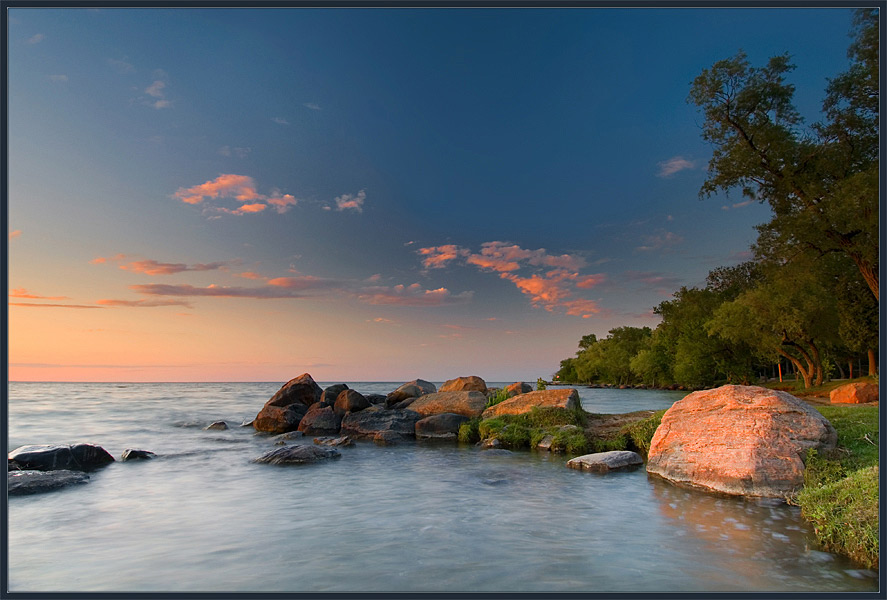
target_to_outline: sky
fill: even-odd
[[[769,208],[734,194],[699,198],[712,148],[701,138],[702,115],[686,101],[692,81],[704,69],[743,50],[755,66],[782,52],[792,56],[796,104],[809,123],[817,122],[827,80],[846,69],[852,11],[844,8],[656,8],[339,8],[305,9],[11,8],[8,13],[8,318],[9,378],[13,381],[285,381],[307,371],[318,381],[439,381],[469,374],[496,381],[548,379],[588,332],[604,338],[615,326],[655,327],[659,320],[652,309],[682,286],[702,286],[710,269],[747,260],[757,225],[770,219]]]

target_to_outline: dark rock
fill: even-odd
[[[338,396],[344,391],[349,389],[346,384],[335,384],[324,389],[320,399],[320,403],[326,406],[333,406],[335,403]]]
[[[639,454],[629,451],[610,451],[583,455],[572,459],[567,462],[566,466],[574,469],[597,472],[603,472],[635,466],[643,464],[643,459]]]
[[[415,423],[421,418],[418,414],[409,410],[384,410],[372,412],[365,410],[360,412],[349,413],[342,419],[340,432],[356,438],[372,438],[379,432],[389,431],[407,438],[413,438],[415,434]]]
[[[489,439],[481,440],[478,444],[482,449],[486,450],[493,449],[500,449],[502,445],[499,439],[493,438]]]
[[[348,389],[341,392],[335,401],[334,410],[337,415],[343,416],[348,412],[357,412],[370,407],[371,403],[361,394],[354,390]]]
[[[291,431],[278,435],[273,439],[281,441],[289,440],[293,440],[298,439],[303,437],[303,432],[299,431]]]
[[[8,470],[37,470],[41,471],[62,470],[73,470],[86,471],[101,467],[115,461],[112,455],[99,446],[88,444],[75,444],[73,445],[34,445],[21,447],[8,454]]]
[[[365,398],[373,405],[386,403],[387,396],[380,394],[374,393],[369,394],[364,394]]]
[[[396,410],[402,410],[406,409],[418,399],[418,397],[410,397],[389,407]]]
[[[304,373],[286,383],[266,404],[266,406],[278,406],[283,407],[288,406],[294,403],[300,403],[308,407],[319,401],[322,395],[322,390],[308,373]]]
[[[417,439],[457,439],[460,426],[470,419],[466,416],[452,413],[443,413],[423,418],[416,422],[415,433]]]
[[[125,449],[121,457],[121,461],[140,460],[152,459],[157,455],[154,453],[149,451],[137,449]]]
[[[227,430],[228,426],[226,422],[222,421],[216,421],[205,427],[204,430]]]
[[[533,391],[535,390],[529,383],[523,382],[515,382],[505,388],[508,398]]]
[[[318,403],[311,407],[299,423],[298,430],[305,435],[320,435],[335,434],[339,432],[341,421],[341,417],[335,413],[333,407]]]
[[[329,446],[350,446],[354,444],[351,438],[347,436],[333,437],[329,436],[327,437],[318,437],[314,439],[314,443],[318,445]]]
[[[399,403],[409,398],[415,398],[430,393],[436,392],[436,386],[428,381],[417,379],[410,382],[404,383],[395,390],[387,395],[386,402],[386,406],[390,408]]]
[[[302,419],[308,411],[308,407],[300,403],[295,403],[285,407],[265,405],[253,422],[254,428],[258,431],[276,434],[283,433],[297,429]]]
[[[324,460],[340,458],[341,454],[338,451],[331,448],[323,448],[313,445],[303,445],[286,446],[272,450],[253,460],[254,463],[281,465],[307,464]]]
[[[82,472],[67,470],[39,471],[33,470],[8,471],[8,495],[25,495],[46,492],[62,488],[72,484],[85,483],[89,482],[89,476]]]

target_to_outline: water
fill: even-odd
[[[251,419],[281,384],[54,384],[14,383],[10,385],[8,450],[25,444],[89,442],[99,444],[118,458],[125,448],[147,449],[159,454],[153,461],[117,462],[93,474],[89,483],[46,494],[9,498],[9,589],[16,592],[49,591],[182,592],[186,591],[553,592],[877,591],[877,582],[848,560],[821,551],[796,508],[770,501],[748,501],[689,491],[647,476],[643,469],[602,476],[564,468],[566,457],[528,451],[495,457],[468,446],[415,444],[381,447],[365,442],[342,449],[342,459],[301,468],[252,464],[251,459],[274,447],[269,437],[236,426]],[[682,394],[580,388],[584,409],[593,412],[623,412],[667,406]],[[348,385],[364,393],[392,391],[398,383],[357,383]],[[228,431],[205,431],[201,428],[219,418],[230,423]]]

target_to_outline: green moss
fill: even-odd
[[[479,428],[480,418],[474,418],[461,424],[458,433],[458,440],[463,443],[477,443],[480,439]]]
[[[481,421],[477,428],[480,439],[498,439],[503,446],[513,449],[534,448],[548,435],[553,437],[552,450],[577,454],[587,452],[591,446],[583,429],[586,424],[586,414],[580,410],[569,410],[561,408],[540,408],[536,407],[529,412],[518,415],[502,415]],[[566,424],[576,427],[561,430]]]
[[[869,568],[878,568],[879,564],[879,506],[878,502],[879,466],[871,466],[851,473],[846,477],[820,485],[808,485],[798,494],[797,501],[805,518],[813,524],[815,532],[820,542],[826,549],[846,555]]]

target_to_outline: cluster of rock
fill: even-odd
[[[879,392],[878,387],[875,383],[860,382],[856,382],[837,387],[830,392],[830,402],[833,404],[850,404],[871,403],[878,402],[879,398]]]
[[[274,434],[298,431],[307,436],[345,436],[356,439],[369,439],[380,445],[392,444],[406,439],[455,440],[461,425],[472,418],[497,414],[516,414],[529,411],[533,406],[578,406],[579,398],[575,390],[553,390],[549,392],[533,392],[529,383],[517,382],[507,387],[505,393],[510,398],[496,406],[508,405],[491,413],[486,407],[489,397],[499,391],[488,387],[482,378],[475,376],[460,377],[447,381],[438,390],[433,383],[418,379],[403,384],[386,396],[375,394],[366,396],[342,383],[322,389],[307,372],[286,383],[261,409],[251,424],[257,431]]]

